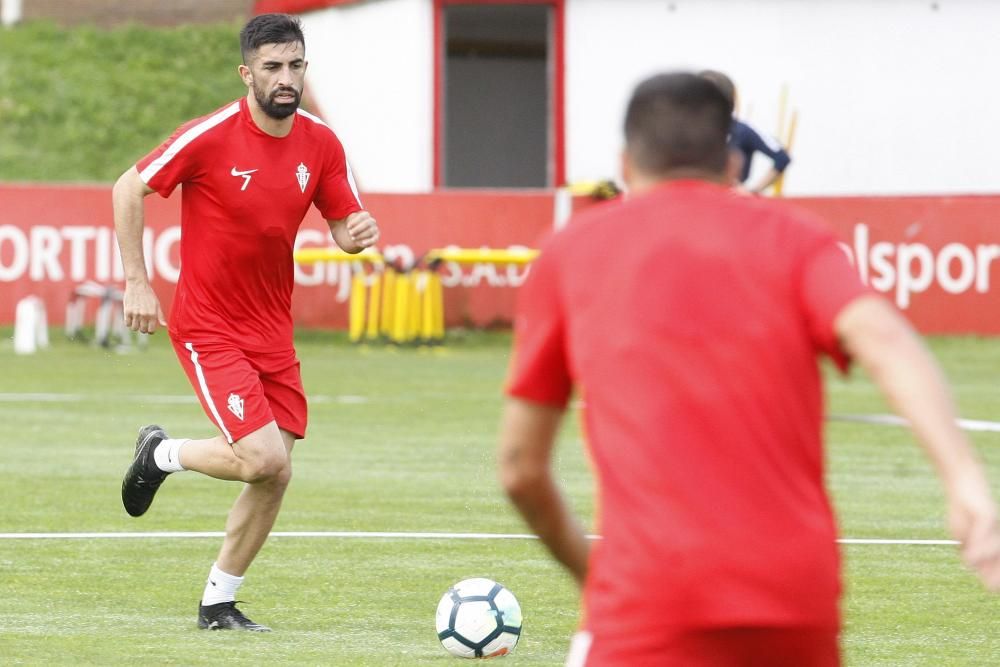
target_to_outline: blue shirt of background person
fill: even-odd
[[[736,186],[746,182],[750,174],[754,154],[759,152],[768,156],[773,162],[772,167],[762,179],[753,186],[743,186],[750,192],[759,194],[776,182],[791,162],[791,158],[779,142],[767,135],[759,132],[745,122],[737,119],[734,114],[730,130],[729,143],[733,159],[729,170]],[[736,104],[736,89],[731,79],[721,72],[710,70],[701,71],[700,76],[716,84],[729,101],[734,111]]]
[[[742,164],[739,174],[739,182],[745,183],[750,174],[753,157],[755,153],[762,153],[770,158],[773,163],[773,169],[779,174],[783,173],[792,160],[781,144],[771,137],[756,130],[749,124],[734,117],[731,126],[729,138],[729,145],[731,149],[739,152],[742,157]]]

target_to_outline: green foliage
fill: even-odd
[[[570,581],[534,541],[275,537],[266,544],[239,595],[249,616],[276,629],[267,637],[203,632],[194,628],[197,601],[219,538],[0,540],[0,653],[3,664],[281,664],[367,666],[458,665],[437,644],[432,621],[437,601],[448,585],[468,576],[491,576],[513,589],[525,611],[523,642],[504,665],[561,665],[577,619],[577,595]],[[505,334],[471,334],[432,350],[348,346],[337,336],[312,332],[297,339],[306,389],[311,398],[309,438],[296,446],[295,473],[276,531],[524,532],[524,527],[505,501],[495,480],[493,451],[510,340]],[[240,486],[184,472],[168,479],[147,516],[131,520],[120,507],[119,486],[138,426],[156,420],[176,435],[203,436],[213,433],[162,333],[154,336],[148,351],[120,355],[55,338],[53,348],[25,358],[13,355],[9,329],[0,334],[0,532],[218,531]],[[847,666],[967,666],[992,664],[1000,653],[997,597],[986,594],[948,546],[846,546],[845,653]],[[856,538],[945,538],[939,485],[905,429],[831,422],[829,436],[830,482],[845,536]],[[933,342],[954,384],[964,417],[995,420],[1000,388],[993,376],[1000,365],[1000,340],[957,338]],[[558,473],[570,501],[589,523],[593,513],[591,481],[575,419],[569,419],[560,440]],[[828,378],[830,411],[841,413],[885,411],[871,384],[857,374],[850,379]],[[1000,435],[989,433],[974,436],[994,480],[1000,480]]]
[[[246,92],[235,70],[239,62],[238,24],[154,28],[132,25],[110,30],[91,27],[63,29],[43,21],[0,30],[0,181],[110,181],[168,137],[183,122],[207,114]]]

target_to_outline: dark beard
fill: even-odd
[[[270,96],[264,96],[263,92],[254,86],[253,90],[256,101],[265,114],[276,120],[282,120],[294,114],[299,106],[301,97],[299,92],[290,88],[277,90]],[[278,93],[290,92],[294,94],[294,102],[286,103],[278,103],[273,100]]]

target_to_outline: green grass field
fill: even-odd
[[[509,665],[560,665],[577,619],[577,593],[535,541],[298,537],[272,537],[250,571],[240,596],[249,615],[277,630],[269,635],[201,632],[194,627],[197,602],[219,538],[152,537],[125,539],[0,539],[0,664],[157,664],[456,665],[436,641],[433,618],[437,600],[452,582],[471,576],[491,576],[513,589],[524,609],[524,635]],[[306,386],[312,399],[310,437],[295,449],[295,474],[276,531],[525,532],[494,481],[493,455],[509,338],[502,334],[477,334],[455,339],[446,349],[353,348],[334,335],[312,333],[299,339]],[[132,520],[120,506],[119,487],[138,426],[156,420],[175,434],[201,436],[213,433],[161,333],[146,352],[118,354],[56,339],[52,348],[29,358],[14,356],[8,331],[0,342],[0,532],[219,531],[239,486],[186,473],[170,477],[147,516]],[[845,652],[847,665],[991,665],[1000,657],[1000,597],[987,595],[960,565],[954,547],[913,545],[846,546]],[[940,491],[931,471],[902,428],[832,422],[829,429],[830,479],[845,538],[945,538]],[[1000,340],[964,338],[933,341],[967,418],[996,419],[1000,404]],[[560,475],[576,508],[588,518],[592,512],[591,483],[574,423],[568,424],[559,451]],[[831,411],[841,413],[885,412],[871,385],[858,375],[829,381]],[[1000,434],[973,434],[995,480],[1000,482]]]
[[[239,61],[238,22],[165,28],[127,25],[112,29],[89,27],[61,28],[47,22],[31,22],[11,28],[0,29],[0,156],[0,181],[114,181],[124,170],[167,138],[182,123],[207,113],[247,93],[235,70]]]

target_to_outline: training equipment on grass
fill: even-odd
[[[87,281],[74,288],[67,302],[65,322],[65,334],[69,340],[84,340],[83,329],[88,312],[94,312],[94,344],[109,348],[114,347],[120,351],[125,351],[131,348],[133,339],[133,332],[126,326],[123,314],[124,291],[116,285],[106,285],[91,281]],[[149,334],[134,332],[134,339],[138,347],[145,348]]]
[[[464,658],[489,658],[510,654],[517,644],[521,633],[522,617],[520,606],[512,593],[499,583],[487,578],[472,578],[458,582],[445,593],[438,605],[436,615],[436,627],[439,639],[446,650],[453,655]]]
[[[350,254],[335,248],[301,248],[293,255],[298,264],[311,264],[319,262],[347,262],[353,265],[349,309],[349,339],[355,343],[384,341],[399,345],[437,345],[444,342],[445,334],[444,298],[440,270],[445,263],[506,265],[523,266],[531,263],[539,253],[533,249],[504,249],[447,247],[429,250],[421,257],[405,259],[386,257],[371,249],[359,254]]]

